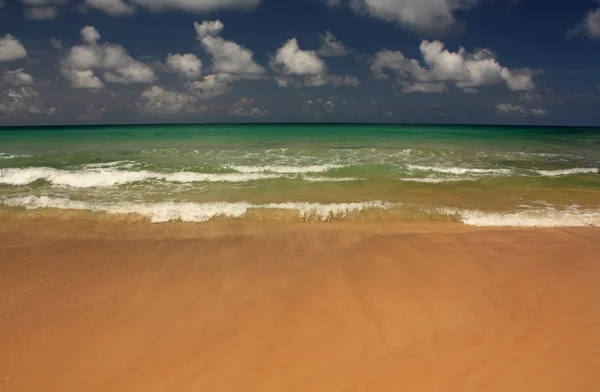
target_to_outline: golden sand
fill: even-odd
[[[151,224],[49,219],[18,220],[7,218],[0,221],[0,391],[86,392],[231,391],[352,391],[563,392],[600,391],[600,229],[475,229],[452,225],[406,226],[351,223],[307,224]]]

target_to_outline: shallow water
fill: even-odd
[[[323,220],[340,219],[397,220],[452,220],[474,225],[543,226],[600,226],[600,129],[590,128],[376,125],[272,125],[184,125],[11,128],[0,129],[0,202],[5,208],[28,209],[53,208],[115,214],[136,214],[157,222],[176,220],[202,222],[216,218],[238,219],[242,218]]]

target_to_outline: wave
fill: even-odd
[[[361,181],[365,180],[364,178],[344,177],[311,177],[305,176],[304,175],[303,180],[310,182],[344,182]]]
[[[410,164],[406,166],[411,170],[424,171],[430,171],[447,174],[463,175],[466,174],[483,174],[504,175],[508,175],[512,173],[512,169],[502,169],[480,168],[451,167],[432,165],[434,166],[430,166]]]
[[[499,212],[487,212],[476,210],[464,210],[442,209],[439,211],[449,215],[457,215],[459,221],[467,225],[473,226],[496,227],[600,227],[600,210],[581,210],[573,208],[564,211],[560,211],[549,208],[543,209],[532,209],[525,211],[501,213]]]
[[[405,182],[409,182],[428,183],[433,184],[449,182],[470,181],[474,180],[475,179],[467,178],[399,178],[398,180]]]
[[[570,169],[548,170],[535,170],[536,173],[543,176],[552,176],[550,177],[558,176],[562,176],[580,174],[599,174],[600,170],[599,168],[572,168]]]
[[[0,160],[6,160],[20,158],[26,158],[30,156],[26,155],[16,155],[5,153],[0,153]]]
[[[204,182],[245,182],[258,180],[280,178],[281,175],[270,174],[214,173],[178,172],[174,173],[160,173],[149,171],[127,171],[108,168],[103,169],[80,171],[69,171],[43,167],[6,169],[0,169],[0,184],[11,185],[26,185],[39,180],[44,180],[55,185],[77,188],[108,187],[151,180],[160,180],[181,183]]]
[[[2,204],[11,207],[24,207],[28,209],[53,208],[58,209],[83,210],[113,214],[135,214],[148,218],[154,223],[159,223],[172,221],[195,222],[205,222],[217,217],[242,218],[251,209],[293,210],[297,212],[298,217],[304,220],[326,221],[338,218],[344,218],[354,213],[373,208],[383,209],[388,208],[393,204],[380,201],[375,201],[351,203],[314,203],[300,202],[257,204],[242,202],[231,203],[227,202],[194,203],[184,202],[140,203],[102,204],[71,200],[67,198],[58,198],[46,196],[32,196],[16,197],[5,199]]]
[[[279,165],[260,165],[256,166],[240,165],[228,165],[229,168],[238,172],[247,174],[254,173],[264,173],[287,174],[323,173],[331,170],[343,168],[345,165],[327,164],[320,165],[301,166]]]

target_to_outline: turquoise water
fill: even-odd
[[[136,214],[157,222],[176,220],[199,222],[215,219],[239,219],[243,218],[325,220],[338,219],[426,220],[447,219],[478,225],[563,226],[600,225],[600,128],[371,125],[295,125],[255,124],[251,125],[183,125],[11,128],[0,129],[0,205],[12,211],[35,209],[88,210],[102,215]]]

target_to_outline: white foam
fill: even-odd
[[[426,171],[430,171],[447,174],[463,175],[464,174],[484,174],[507,175],[513,172],[509,169],[492,169],[472,168],[456,167],[434,166],[427,166],[410,164],[406,166],[411,170]]]
[[[306,176],[302,179],[309,182],[345,182],[360,181],[364,180],[363,178],[343,177],[308,177]]]
[[[170,182],[188,183],[195,182],[245,182],[266,179],[278,178],[282,175],[252,173],[248,174],[236,173],[200,173],[190,172],[160,173],[148,171],[134,171],[118,170],[109,168],[78,171],[69,171],[43,167],[31,167],[33,168],[5,169],[0,169],[0,184],[13,185],[26,185],[38,180],[44,180],[56,185],[77,188],[106,187],[151,180],[162,180]]]
[[[228,167],[231,169],[241,173],[265,173],[288,174],[322,173],[332,170],[344,167],[343,165],[327,164],[323,164],[321,165],[300,166],[278,165],[262,165],[258,166],[238,165],[229,165]]]
[[[580,174],[596,174],[600,172],[600,168],[574,168],[570,169],[550,170],[536,170],[535,172],[543,176],[562,176]]]
[[[9,198],[2,201],[4,205],[14,207],[24,207],[28,209],[53,208],[59,209],[84,210],[114,214],[137,214],[148,218],[155,223],[172,221],[195,222],[205,222],[213,218],[221,216],[232,218],[242,218],[249,209],[273,209],[296,210],[299,217],[305,220],[315,220],[326,221],[336,218],[344,218],[351,214],[368,209],[377,208],[383,209],[388,208],[393,204],[377,201],[350,203],[332,203],[328,204],[295,202],[263,204],[253,204],[245,202],[230,203],[226,202],[198,203],[175,202],[161,203],[136,203],[106,204],[75,201],[65,198],[57,198],[46,196],[31,196]]]
[[[19,158],[23,158],[30,157],[27,155],[16,155],[5,153],[0,153],[0,160],[6,160]]]
[[[587,226],[600,227],[600,210],[580,210],[573,208],[563,211],[559,211],[551,208],[539,209],[534,209],[528,208],[528,210],[510,213],[486,212],[475,210],[463,210],[441,209],[443,213],[454,215],[458,215],[461,222],[467,225],[475,226],[506,227],[583,227]]]
[[[453,182],[464,181],[468,181],[473,179],[465,178],[399,178],[398,180],[406,182],[430,183],[434,184],[437,183]]]
[[[172,221],[197,222],[205,222],[217,216],[224,216],[232,218],[238,218],[244,216],[251,204],[247,203],[228,203],[224,202],[206,203],[177,203],[171,202],[150,204],[146,203],[99,204],[71,200],[66,198],[56,198],[45,196],[27,196],[5,199],[4,204],[8,206],[19,207],[24,207],[28,209],[53,208],[59,209],[86,210],[94,212],[103,212],[113,214],[136,214],[149,218],[151,222],[158,223]]]
[[[131,168],[137,165],[137,163],[133,161],[112,161],[114,162],[97,163],[87,164],[82,167],[85,169],[94,170],[98,169],[102,169],[118,167],[123,168]]]
[[[327,204],[319,203],[297,202],[279,203],[273,203],[259,206],[258,208],[297,210],[300,218],[307,220],[327,221],[333,219],[345,218],[354,213],[370,209],[385,209],[390,208],[394,204],[381,201],[370,201],[366,202],[344,203],[331,203]]]

